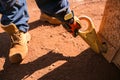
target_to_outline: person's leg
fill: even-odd
[[[1,2],[0,5],[0,14],[2,14],[3,10]]]
[[[7,25],[11,23],[14,23],[20,31],[27,32],[29,28],[28,23],[27,23],[29,18],[27,10],[26,1],[27,0],[0,0],[0,2],[2,5],[3,13],[2,11],[3,15],[2,13],[1,23],[4,25]]]
[[[0,0],[1,7],[2,9],[1,8],[2,12],[2,16],[1,20],[2,28],[11,36],[12,44],[12,48],[10,50],[9,55],[9,59],[11,63],[18,63],[22,61],[25,57],[28,52],[28,49],[27,44],[28,40],[27,38],[29,34],[27,32],[29,28],[28,23],[27,23],[29,18],[26,5],[26,0]]]
[[[55,17],[61,21],[63,22],[64,20],[64,15],[65,15],[71,12],[69,5],[69,4],[68,0],[35,0],[37,4],[41,11],[42,12],[50,16]]]
[[[77,33],[76,33],[80,27],[81,26],[78,18],[76,17],[74,17],[73,11],[71,11],[68,0],[36,0],[36,2],[41,11],[50,16],[52,16],[58,19],[62,22],[63,26],[63,28],[64,26],[66,30],[73,34],[73,36],[76,36]]]

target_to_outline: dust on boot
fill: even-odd
[[[12,46],[9,53],[9,59],[11,63],[19,63],[24,59],[28,52],[28,48],[27,44],[30,39],[30,34],[28,32],[26,33],[19,31],[17,27],[16,28],[15,24],[11,23],[11,24],[6,26],[2,26],[3,29],[10,35],[11,39]]]

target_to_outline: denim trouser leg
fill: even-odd
[[[3,25],[7,25],[11,23],[13,23],[17,26],[20,31],[27,32],[29,28],[28,23],[27,24],[29,17],[27,10],[26,0],[0,0],[0,12],[2,15],[1,22]]]
[[[61,21],[64,22],[64,17],[66,14],[71,12],[70,7],[69,9],[69,4],[68,0],[35,0],[37,4],[41,11],[45,13],[50,16],[53,16],[57,18]]]

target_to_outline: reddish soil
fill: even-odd
[[[28,2],[28,8],[30,16],[30,18],[29,22],[30,28],[29,32],[30,32],[32,38],[29,44],[29,53],[27,56],[20,65],[11,65],[8,60],[8,54],[10,46],[10,39],[8,35],[0,28],[0,80],[120,80],[120,72],[118,68],[113,64],[112,63],[108,63],[101,54],[97,54],[92,51],[89,47],[83,40],[83,39],[79,36],[75,38],[65,30],[62,26],[63,25],[52,25],[46,22],[43,22],[39,20],[40,14],[40,12],[35,3],[34,0],[27,0]],[[106,0],[69,0],[70,2],[71,9],[74,10],[75,16],[79,16],[83,14],[88,16],[91,17],[96,27],[96,31],[98,31],[104,11]]]

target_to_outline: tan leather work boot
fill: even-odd
[[[57,25],[61,24],[61,21],[55,18],[56,17],[51,17],[42,12],[41,13],[40,20],[45,22],[45,21],[50,23],[51,24]]]
[[[24,33],[18,30],[18,28],[14,25],[16,24],[9,24],[11,25],[3,26],[1,27],[10,35],[12,43],[12,46],[9,53],[9,59],[11,63],[19,63],[24,59],[28,52],[28,48],[27,44],[30,39],[30,35],[27,31],[27,33]]]

